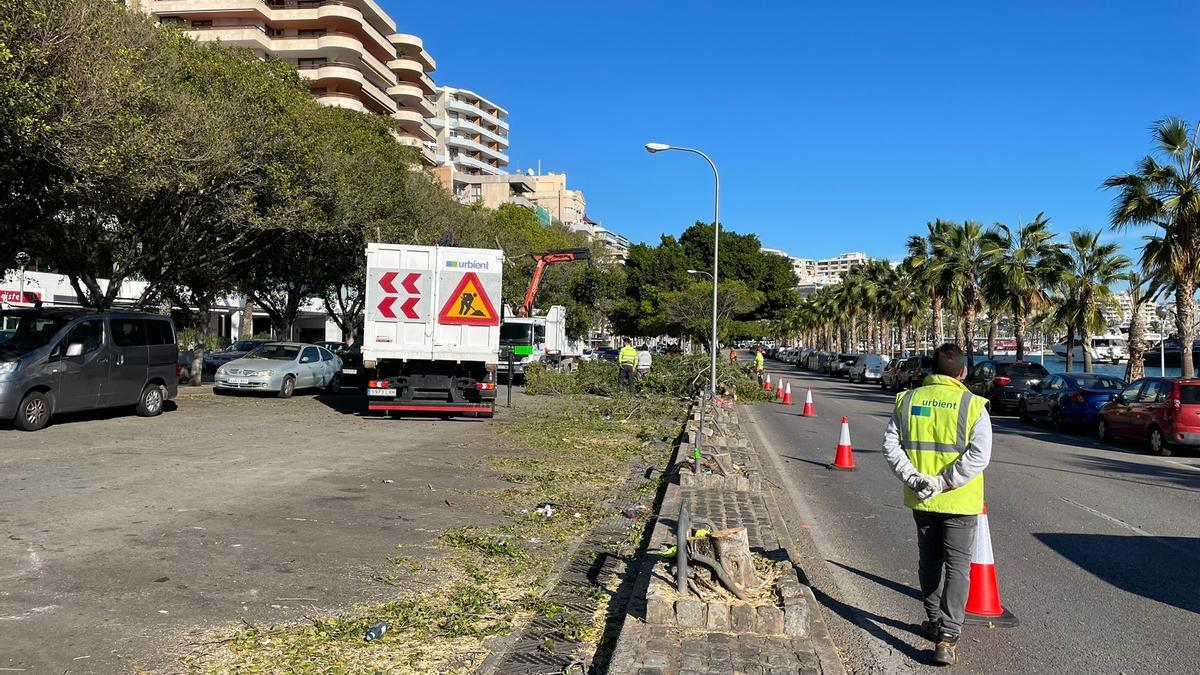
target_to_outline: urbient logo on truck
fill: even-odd
[[[447,268],[465,269],[474,270],[489,270],[489,263],[486,261],[455,261],[447,260],[445,263]]]

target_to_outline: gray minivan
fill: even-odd
[[[177,395],[176,366],[178,351],[173,323],[169,317],[133,312],[104,312],[67,308],[0,310],[0,419],[12,418],[16,427],[29,432],[43,428],[56,413],[134,405],[139,416],[155,416],[162,412],[164,403]]]

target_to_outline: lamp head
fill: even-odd
[[[645,145],[646,150],[650,153],[654,153],[666,150],[669,150],[671,146],[663,143],[650,142]]]
[[[685,271],[689,274],[698,274],[702,272],[700,270],[690,269],[689,269]]]

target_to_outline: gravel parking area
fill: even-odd
[[[491,525],[474,491],[503,485],[478,467],[478,456],[497,453],[493,423],[480,420],[396,420],[358,415],[366,406],[359,393],[319,396],[300,394],[294,399],[214,396],[207,388],[183,389],[179,401],[159,418],[142,419],[122,411],[58,418],[44,432],[26,433],[0,426],[0,668],[8,672],[107,672],[136,669],[179,669],[162,655],[179,649],[211,627],[298,620],[385,597],[395,590],[379,581],[400,543],[408,550],[428,546],[441,530],[466,523]]]

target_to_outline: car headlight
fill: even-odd
[[[250,373],[250,375],[254,376],[263,377],[268,377],[273,375],[275,371],[273,370],[268,369],[264,370],[261,370]]]
[[[217,376],[218,375],[224,375],[225,373],[225,366],[221,365],[223,366],[218,367],[216,371]]]
[[[0,377],[4,377],[16,372],[18,368],[18,361],[9,361],[7,362],[0,362]]]

